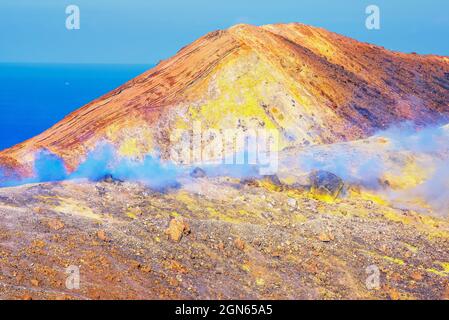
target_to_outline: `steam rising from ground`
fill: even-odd
[[[74,172],[68,173],[65,167],[64,162],[61,158],[45,150],[42,150],[36,153],[34,164],[34,176],[29,178],[8,178],[0,168],[0,187],[14,186],[32,183],[64,181],[64,180],[87,179],[93,181],[98,181],[109,176],[116,180],[140,182],[151,188],[161,190],[172,187],[177,187],[179,184],[178,179],[188,177],[193,167],[187,166],[178,166],[168,161],[161,161],[161,159],[155,156],[148,155],[141,159],[135,159],[128,157],[119,156],[114,146],[107,143],[101,143],[91,152],[87,156],[85,161],[81,163]],[[240,165],[207,165],[202,167],[208,176],[229,176],[242,178],[247,177],[258,177],[258,166],[249,165],[245,163]]]
[[[49,182],[78,179],[86,179],[97,181],[105,177],[110,176],[118,180],[137,181],[142,182],[153,188],[163,188],[176,185],[178,176],[182,173],[181,169],[169,163],[163,163],[157,158],[148,155],[139,161],[124,157],[118,157],[114,147],[108,144],[101,144],[89,154],[84,162],[80,164],[76,171],[68,173],[65,167],[63,160],[57,156],[47,151],[43,150],[36,153],[34,164],[34,176],[30,178],[20,179],[13,179],[2,183],[2,186],[8,186],[19,185],[28,183]]]
[[[299,155],[299,166],[301,171],[308,172],[315,170],[325,170],[340,176],[346,183],[358,185],[368,189],[380,192],[389,199],[398,203],[402,201],[423,200],[436,212],[447,216],[449,205],[449,128],[438,126],[417,129],[412,123],[406,123],[378,133],[371,138],[362,141],[315,147]],[[401,188],[393,187],[401,183],[410,184]]]
[[[403,205],[407,208],[413,208],[413,202],[420,208],[423,200],[437,213],[447,216],[449,205],[449,127],[436,126],[418,129],[412,124],[407,123],[379,133],[368,139],[352,142],[310,147],[294,155],[281,158],[280,171],[308,173],[314,170],[324,170],[334,173],[343,179],[347,185],[357,185],[369,190],[380,193],[398,206]],[[178,186],[180,178],[188,177],[194,166],[179,166],[149,155],[139,160],[119,156],[113,146],[104,142],[88,154],[85,161],[72,173],[67,173],[63,160],[45,150],[40,151],[35,155],[34,170],[35,174],[32,178],[18,179],[8,178],[0,169],[0,187],[32,183],[78,179],[86,179],[97,181],[107,176],[120,180],[141,182],[154,189],[162,189]],[[246,163],[242,165],[200,165],[208,177],[221,176],[228,176],[240,178],[259,178],[258,165],[250,165]],[[247,153],[244,158],[249,158]]]

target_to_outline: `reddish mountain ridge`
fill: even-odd
[[[282,147],[341,142],[367,137],[378,130],[403,121],[413,121],[420,125],[430,124],[447,118],[449,114],[449,57],[409,54],[389,51],[381,47],[357,41],[319,28],[294,23],[261,26],[237,25],[229,29],[210,33],[182,49],[173,57],[109,93],[74,112],[43,133],[0,153],[0,164],[5,168],[30,174],[36,150],[46,149],[62,158],[69,169],[74,169],[99,142],[106,140],[115,145],[121,155],[138,157],[158,149],[165,158],[178,137],[174,134],[176,129],[191,130],[193,121],[200,121],[205,128],[227,129],[242,126],[246,128],[270,128],[280,130]]]

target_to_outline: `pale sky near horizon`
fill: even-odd
[[[322,27],[363,41],[377,44],[393,50],[429,54],[449,55],[449,1],[445,0],[309,0],[231,0],[221,1],[199,0],[38,0],[0,0],[0,62],[91,63],[137,63],[152,64],[173,55],[182,47],[208,32],[225,28],[238,23],[259,24],[299,22]],[[381,30],[369,30],[365,28],[365,8],[372,4],[379,6],[381,14]],[[81,12],[81,30],[67,30],[65,26],[66,15],[65,8],[71,4],[77,5]]]

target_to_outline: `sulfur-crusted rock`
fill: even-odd
[[[165,232],[172,241],[179,242],[182,238],[184,235],[188,235],[190,232],[190,227],[183,217],[178,217],[171,220],[168,227]]]
[[[311,189],[312,193],[319,196],[327,196],[333,198],[337,198],[341,192],[343,188],[344,184],[343,180],[334,174],[327,171],[319,170],[311,173],[309,177]]]
[[[206,172],[202,169],[198,167],[194,168],[190,174],[191,177],[194,178],[202,178],[206,176]]]

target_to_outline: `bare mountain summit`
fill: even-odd
[[[281,132],[281,147],[340,142],[367,137],[374,132],[395,123],[410,120],[419,124],[428,124],[445,118],[449,113],[449,58],[392,52],[377,46],[361,42],[318,28],[294,23],[261,26],[237,25],[229,29],[210,33],[182,49],[173,57],[109,93],[74,112],[43,133],[0,153],[0,162],[4,167],[16,170],[26,175],[30,175],[36,149],[46,149],[62,158],[68,169],[73,170],[99,142],[106,140],[114,144],[120,153],[127,156],[140,156],[158,150],[166,157],[173,142],[170,138],[175,129],[189,129],[197,119],[207,128],[273,128]]]

